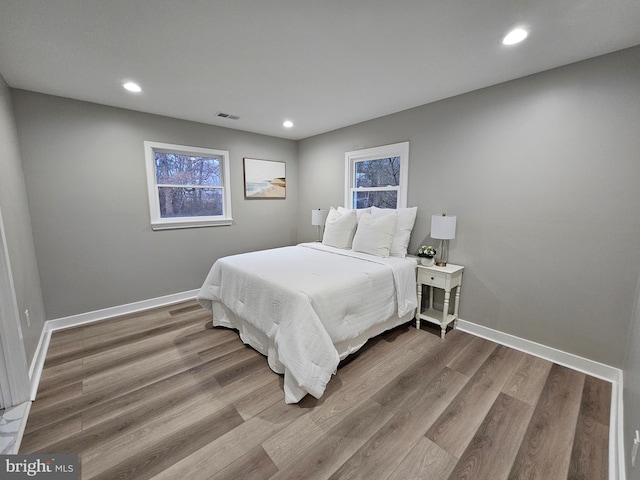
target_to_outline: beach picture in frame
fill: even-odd
[[[263,160],[248,158],[244,158],[244,169],[245,199],[282,199],[286,198],[286,163],[282,161]]]

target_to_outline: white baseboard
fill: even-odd
[[[55,331],[78,326],[114,317],[138,312],[171,304],[195,298],[199,289],[189,291],[141,301],[118,306],[111,307],[95,311],[69,316],[47,321],[45,325],[49,327],[50,331]]]
[[[41,332],[40,338],[29,369],[30,387],[30,396],[31,402],[35,400],[40,378],[44,364],[50,340],[51,331],[47,324],[49,322],[45,322],[44,326]]]
[[[530,354],[607,381],[612,382],[612,391],[610,421],[609,450],[609,480],[625,479],[625,469],[623,436],[624,432],[623,423],[623,402],[622,398],[623,374],[622,370],[566,352],[486,327],[460,319],[457,324],[457,328],[471,334]]]

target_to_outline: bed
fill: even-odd
[[[415,276],[416,258],[387,255],[376,255],[364,252],[353,233],[348,244],[351,248],[344,248],[346,244],[334,246],[326,230],[323,242],[308,243],[224,257],[214,263],[197,297],[202,306],[212,311],[213,325],[237,329],[242,340],[267,357],[271,370],[284,375],[284,394],[286,403],[297,403],[307,394],[320,398],[340,361],[363,346],[370,339],[389,329],[412,320],[417,304]],[[364,231],[359,220],[353,229]]]

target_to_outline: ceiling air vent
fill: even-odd
[[[222,112],[219,112],[215,115],[218,117],[225,118],[231,120],[239,120],[240,117],[238,116]]]

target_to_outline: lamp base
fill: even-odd
[[[447,266],[449,251],[449,239],[441,239],[440,242],[439,250],[438,254],[436,258],[436,266],[443,267]]]

